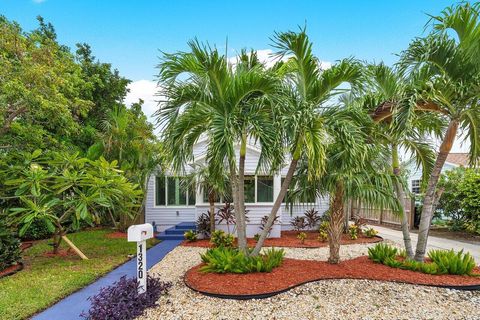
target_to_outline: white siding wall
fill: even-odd
[[[146,209],[146,222],[150,223],[154,221],[158,227],[158,231],[161,231],[180,222],[189,221],[195,221],[197,216],[208,210],[208,204],[203,202],[203,197],[201,192],[197,189],[196,206],[183,207],[175,206],[155,206],[155,177],[154,175],[149,179]],[[328,208],[328,200],[318,199],[315,204],[297,205],[290,209],[286,209],[284,205],[281,208],[279,214],[281,218],[274,227],[271,233],[271,237],[279,237],[281,229],[291,229],[290,222],[292,218],[298,215],[302,216],[305,211],[314,207],[322,215]],[[269,214],[273,203],[258,203],[248,204],[247,202],[246,207],[250,221],[247,228],[247,236],[251,237],[260,231],[259,227],[262,217]],[[260,154],[255,147],[248,148],[245,163],[245,175],[254,175],[256,170]],[[206,152],[207,145],[207,141],[200,141],[194,148],[194,159],[199,162],[204,160],[202,160]],[[277,174],[274,178],[274,200],[279,193],[281,185],[281,176]],[[218,227],[227,231],[227,225],[222,225]],[[282,170],[283,177],[288,169],[288,167]],[[238,155],[238,146],[236,149]]]
[[[416,164],[412,163],[407,169],[409,171],[408,184],[409,190],[412,191],[412,181],[417,180],[421,180],[422,178],[422,169],[420,168],[416,169]],[[459,166],[456,165],[451,163],[445,163],[442,169],[442,173],[453,169]]]

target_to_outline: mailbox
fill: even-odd
[[[153,238],[153,228],[151,224],[147,223],[143,224],[130,226],[128,229],[128,241],[131,242],[136,242],[143,241],[148,239]]]
[[[137,276],[137,280],[139,284],[138,289],[138,294],[146,293],[147,287],[147,280],[146,244],[146,240],[153,237],[153,228],[151,224],[145,223],[146,224],[133,225],[128,228],[128,242],[137,242],[137,267],[136,272]]]

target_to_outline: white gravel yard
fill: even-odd
[[[199,254],[207,249],[180,246],[173,250],[150,271],[166,281],[172,281],[174,285],[169,295],[159,299],[157,307],[148,309],[140,319],[247,319],[473,319],[480,319],[480,292],[460,291],[420,286],[364,280],[328,280],[315,282],[301,286],[279,295],[265,299],[240,301],[211,298],[192,291],[183,284],[183,276],[186,271],[201,262]],[[293,258],[326,260],[328,256],[328,248],[307,249],[285,248],[286,257]],[[368,245],[358,245],[341,246],[341,255],[343,259],[350,259],[367,253]]]

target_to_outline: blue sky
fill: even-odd
[[[20,23],[26,31],[37,27],[36,15],[40,15],[55,26],[60,42],[74,48],[76,42],[85,42],[90,44],[96,57],[105,62],[109,62],[125,76],[133,81],[127,103],[143,98],[146,102],[144,110],[149,116],[155,109],[154,95],[156,91],[154,79],[160,51],[171,52],[186,49],[186,42],[195,37],[224,49],[228,37],[228,55],[233,57],[242,48],[250,48],[267,53],[271,43],[269,39],[275,31],[295,30],[306,23],[308,32],[314,44],[314,52],[322,61],[333,62],[342,58],[353,56],[359,59],[393,64],[397,59],[395,55],[405,48],[413,37],[422,35],[428,18],[427,13],[436,14],[457,1],[431,0],[377,0],[319,1],[295,0],[256,1],[252,0],[231,1],[183,0],[168,1],[126,0],[0,0],[0,14]]]

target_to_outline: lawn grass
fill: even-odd
[[[46,308],[67,295],[87,285],[129,259],[127,255],[136,253],[135,243],[130,243],[125,239],[109,239],[104,236],[112,230],[89,230],[67,235],[85,254],[90,260],[81,260],[78,256],[56,257],[45,257],[41,254],[52,250],[48,244],[49,240],[45,240],[37,243],[23,253],[24,270],[14,275],[0,279],[0,319],[4,320],[11,319],[24,319]],[[158,242],[155,238],[148,241],[150,246]],[[66,244],[62,242],[62,248],[67,249]]]

